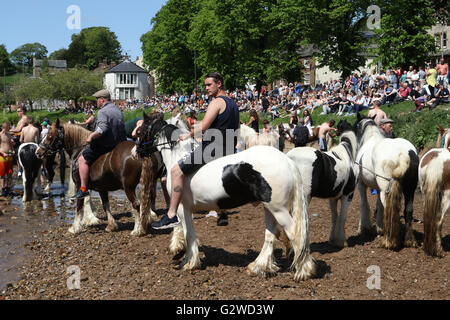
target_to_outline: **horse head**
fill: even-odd
[[[356,134],[359,141],[361,140],[366,130],[369,126],[376,126],[376,125],[375,121],[371,118],[362,116],[358,113],[357,114],[357,120],[353,126],[353,130]]]
[[[136,149],[136,153],[141,157],[149,157],[153,152],[157,151],[157,142],[161,134],[161,133],[165,133],[167,140],[170,144],[173,142],[171,138],[172,133],[178,128],[167,123],[164,119],[164,114],[160,113],[153,113],[147,116],[144,111],[143,118],[144,122],[137,132],[138,140]]]
[[[39,147],[36,151],[36,155],[39,159],[43,159],[45,157],[55,153],[63,149],[64,147],[64,128],[61,124],[58,118],[52,125],[47,134],[44,140],[40,143]]]
[[[337,133],[339,136],[343,134],[345,132],[349,131],[353,131],[354,129],[352,125],[346,120],[340,120],[337,126]]]

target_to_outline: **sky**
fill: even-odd
[[[129,55],[133,60],[142,55],[140,37],[150,29],[150,21],[165,3],[168,0],[128,0],[124,1],[112,0],[14,0],[3,0],[1,4],[0,27],[0,44],[5,44],[9,53],[23,44],[38,42],[46,46],[49,54],[61,48],[68,48],[71,42],[71,35],[82,31],[75,29],[69,29],[68,22],[70,27],[77,27],[77,20],[73,10],[67,13],[68,9],[73,5],[78,6],[80,14],[80,29],[97,26],[108,27],[116,34],[122,46],[123,53]]]

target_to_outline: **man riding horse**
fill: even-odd
[[[100,109],[96,125],[95,131],[90,134],[86,141],[86,143],[91,145],[85,150],[84,150],[78,160],[81,184],[80,188],[73,199],[82,199],[90,195],[87,189],[89,181],[89,167],[102,155],[110,152],[121,142],[126,141],[126,137],[124,119],[120,109],[110,101],[110,94],[108,90],[102,90],[92,95],[97,98],[97,105]]]

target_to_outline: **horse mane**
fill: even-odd
[[[352,162],[356,157],[357,151],[357,141],[355,133],[352,131],[345,131],[341,136],[341,140],[340,138],[341,143],[330,150],[340,154],[342,148],[346,150],[345,151],[349,156]]]
[[[64,144],[66,149],[72,149],[80,147],[86,144],[86,140],[92,132],[80,126],[72,124],[66,123],[67,124],[63,124],[64,132]]]
[[[359,140],[360,145],[364,145],[365,141],[373,137],[375,137],[379,139],[383,139],[384,138],[378,127],[373,119],[366,117],[364,117],[355,123],[355,127],[358,125],[364,125],[360,131],[362,133],[359,135]],[[363,124],[362,123],[364,120]]]
[[[172,118],[177,118],[175,117],[179,116],[179,118],[186,126],[189,132],[190,124],[190,123],[188,119],[184,113],[182,111],[180,107],[176,107],[172,112]]]

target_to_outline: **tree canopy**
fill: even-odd
[[[105,58],[108,61],[118,61],[121,57],[122,51],[121,45],[118,40],[116,34],[106,27],[93,27],[84,29],[78,34],[72,35],[72,41],[65,55],[68,62],[68,67],[72,68],[76,66],[81,67],[85,67],[91,70],[95,69]],[[56,53],[60,54],[64,52],[59,51]]]
[[[37,43],[28,43],[23,45],[11,52],[10,57],[13,63],[18,66],[26,66],[30,70],[33,66],[33,58],[40,59],[46,58],[48,52],[45,46],[41,44],[36,42]]]
[[[259,85],[281,79],[291,82],[302,80],[301,52],[309,45],[314,46],[318,64],[346,76],[366,63],[370,48],[378,46],[375,52],[385,67],[402,66],[407,62],[420,65],[434,51],[427,31],[435,23],[437,9],[442,15],[444,2],[440,0],[423,0],[401,1],[377,0],[231,0],[168,0],[151,22],[151,30],[141,37],[145,63],[157,73],[159,88],[163,92],[189,91],[194,88],[194,67],[199,77],[213,70],[221,72],[224,76],[226,86],[229,90],[250,82]],[[368,9],[373,3],[381,8],[381,30],[369,30],[367,23],[372,16]]]
[[[3,76],[5,70],[6,72],[7,76],[8,75],[14,72],[14,67],[11,61],[5,45],[0,45],[0,76]]]

